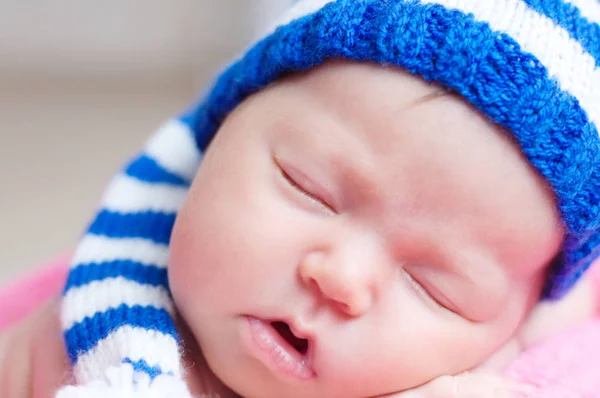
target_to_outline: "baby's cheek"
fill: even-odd
[[[214,275],[218,267],[207,265],[207,256],[205,244],[207,239],[206,232],[206,223],[193,212],[197,206],[193,203],[187,207],[185,205],[178,217],[172,233],[169,249],[168,279],[170,289],[174,299],[177,310],[183,315],[187,322],[192,322],[194,318],[201,309],[203,303],[210,302],[211,286],[215,286]],[[204,226],[204,228],[197,227],[198,224]]]
[[[178,310],[180,311],[186,307],[188,302],[193,301],[194,285],[194,281],[193,272],[190,268],[185,260],[185,255],[178,255],[176,251],[172,251],[170,262],[168,268],[168,274],[169,286]]]
[[[174,298],[176,305],[179,310],[185,309],[187,303],[193,300],[194,282],[193,268],[191,268],[193,252],[193,245],[191,237],[191,232],[187,227],[186,215],[183,212],[178,218],[172,234],[169,250],[168,276],[169,286]]]
[[[506,343],[497,351],[493,354],[482,364],[476,368],[476,370],[483,369],[496,371],[501,372],[505,370],[520,354],[522,349],[519,342],[515,337]]]
[[[597,308],[595,287],[590,278],[586,277],[581,280],[565,297],[558,301],[543,301],[537,304],[527,319],[518,332],[519,339],[524,349],[542,341],[552,335],[568,328],[579,324],[592,318],[596,313]]]
[[[193,280],[195,269],[200,257],[198,253],[203,251],[201,246],[207,222],[202,216],[201,205],[192,190],[183,206],[179,212],[176,219],[171,236],[169,246],[169,262],[168,267],[170,287],[185,288],[190,288],[193,284]],[[204,226],[202,229],[198,224]]]

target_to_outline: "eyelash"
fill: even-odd
[[[335,211],[331,205],[324,200],[318,196],[310,192],[301,185],[293,178],[290,175],[276,160],[276,163],[281,175],[286,181],[290,186],[305,196],[312,202],[332,213],[335,213]]]
[[[412,288],[420,294],[427,296],[428,298],[434,300],[424,287],[413,278],[408,272],[404,271],[405,277]]]
[[[447,307],[447,306],[443,304],[428,292],[426,288],[415,279],[406,271],[402,271],[405,275],[405,277],[413,289],[419,294],[425,296],[426,299],[431,301],[437,306],[452,313],[456,312],[452,310]]]

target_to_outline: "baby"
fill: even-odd
[[[61,304],[65,346],[51,332],[59,327],[53,310],[44,309],[21,328],[43,330],[15,340],[32,343],[24,348],[38,354],[23,362],[20,349],[5,349],[4,386],[13,385],[3,397],[48,396],[65,371],[63,349],[73,365],[73,385],[60,390],[57,397],[184,397],[217,394],[221,397],[414,398],[517,397],[523,387],[479,368],[500,369],[525,347],[555,330],[583,319],[594,311],[586,279],[574,287],[596,256],[599,233],[600,168],[597,123],[600,117],[597,38],[587,37],[600,29],[582,16],[579,9],[560,0],[535,1],[497,0],[386,1],[382,0],[301,1],[276,30],[221,76],[206,100],[178,120],[168,123],[113,183],[105,197],[102,208],[77,250]]]
[[[175,225],[171,242],[170,285],[177,305],[211,368],[222,381],[245,397],[371,397],[411,388],[443,375],[460,373],[485,361],[511,338],[522,339],[524,330],[518,328],[539,298],[549,264],[559,251],[565,236],[551,191],[526,160],[506,131],[490,122],[455,94],[391,67],[335,61],[280,82],[251,97],[229,116],[212,142]],[[513,385],[498,385],[510,391]]]

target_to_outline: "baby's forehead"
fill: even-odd
[[[296,86],[297,92],[303,92],[319,102],[332,102],[338,104],[340,108],[348,112],[353,111],[362,113],[375,110],[395,112],[401,112],[428,101],[451,94],[448,89],[434,82],[429,82],[400,68],[393,66],[384,66],[372,63],[360,63],[343,60],[334,60],[304,72],[291,75],[278,83],[287,86]],[[467,104],[462,98],[455,96],[455,101]]]
[[[489,120],[465,100],[439,84],[428,82],[399,68],[345,61],[333,61],[303,73],[286,78],[266,90],[264,106],[271,110],[269,121],[278,125],[274,128],[280,133],[281,139],[297,142],[310,141],[328,154],[332,152],[341,157],[351,156],[357,164],[366,167],[370,162],[359,162],[360,153],[382,159],[394,160],[400,158],[404,148],[414,146],[413,152],[417,150],[432,154],[438,151],[446,152],[448,142],[455,144],[461,140],[464,147],[473,147],[487,143],[492,148],[494,138],[512,142],[508,134]]]

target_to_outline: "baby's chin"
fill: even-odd
[[[274,398],[329,397],[331,394],[321,394],[312,387],[305,389],[293,384],[280,383],[258,364],[243,357],[239,358],[239,354],[230,352],[217,341],[203,350],[200,343],[195,337],[191,327],[180,314],[177,318],[177,328],[182,342],[183,364],[188,385],[193,396],[202,397],[206,396],[224,398]],[[350,398],[346,393],[343,398]]]
[[[237,394],[218,378],[209,365],[198,343],[185,319],[179,313],[176,319],[177,329],[180,335],[183,358],[183,367],[185,372],[186,382],[193,396],[199,397],[210,396],[215,396],[221,398],[240,398]]]

